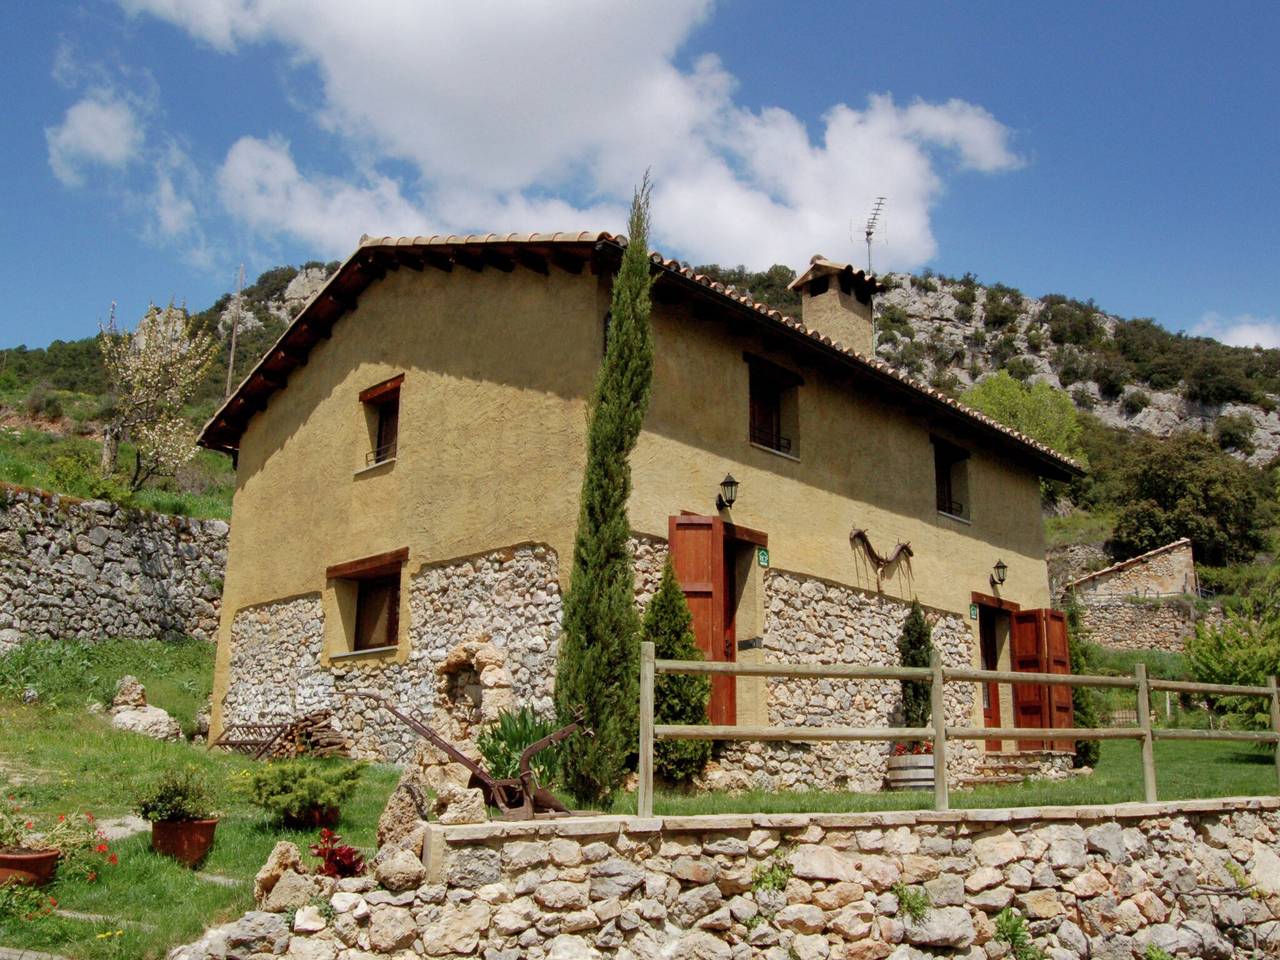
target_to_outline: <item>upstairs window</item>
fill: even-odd
[[[397,456],[400,389],[404,378],[400,375],[362,391],[359,398],[365,408],[370,434],[371,449],[366,453],[366,467],[393,460]]]
[[[969,452],[958,446],[935,436],[932,440],[934,455],[935,479],[937,509],[939,513],[971,521],[968,475]]]
[[[803,381],[797,374],[762,359],[748,355],[746,359],[749,365],[749,438],[751,443],[777,452],[794,456],[798,456],[798,389]]]

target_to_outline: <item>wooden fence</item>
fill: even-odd
[[[652,642],[641,643],[638,815],[653,815],[653,759],[655,739],[701,739],[743,741],[791,741],[796,742],[930,740],[934,747],[934,809],[949,810],[946,762],[948,740],[1026,740],[1043,728],[947,726],[943,696],[946,682],[1031,684],[1134,689],[1137,695],[1137,725],[1094,728],[1055,728],[1043,740],[1140,740],[1145,801],[1157,801],[1154,742],[1158,740],[1208,740],[1280,743],[1280,688],[1273,676],[1266,686],[1221,685],[1147,678],[1145,663],[1135,664],[1133,676],[1102,676],[994,671],[943,667],[935,649],[929,667],[896,667],[871,665],[757,663],[657,660]],[[654,681],[657,674],[756,676],[785,679],[910,680],[931,684],[931,725],[927,727],[851,727],[654,724]],[[1267,732],[1158,728],[1152,726],[1150,695],[1154,691],[1268,698],[1272,730]],[[1280,781],[1280,749],[1276,750],[1276,773]]]

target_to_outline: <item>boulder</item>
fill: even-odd
[[[298,909],[294,917],[293,928],[294,933],[306,934],[317,933],[327,927],[327,921],[317,906],[308,905]]]
[[[278,880],[260,905],[266,912],[279,913],[306,906],[320,890],[314,878],[291,871],[287,871]]]
[[[681,938],[669,955],[672,960],[729,960],[733,955],[731,948],[721,939],[709,933],[698,931]]]
[[[303,868],[300,851],[296,845],[287,841],[280,841],[275,846],[263,866],[255,876],[254,889],[255,902],[261,904],[286,872],[302,872]]]
[[[412,833],[426,822],[430,809],[430,799],[425,790],[425,779],[421,770],[414,763],[403,771],[399,782],[391,794],[378,821],[376,836],[378,847],[396,843]]]
[[[425,877],[426,873],[420,858],[407,850],[398,850],[376,867],[375,876],[378,882],[389,891],[400,892],[416,888]]]
[[[436,803],[437,819],[441,824],[459,824],[482,823],[487,821],[487,809],[481,789],[447,785],[437,793]]]
[[[164,710],[157,707],[144,705],[136,708],[113,708],[111,714],[111,724],[115,729],[140,734],[161,741],[177,741],[183,737],[179,724]]]
[[[125,675],[118,681],[115,694],[112,703],[112,711],[119,709],[134,709],[146,707],[147,703],[145,688],[137,678],[131,675]]]
[[[288,926],[284,918],[275,913],[252,911],[247,913],[238,920],[221,928],[227,952],[232,954],[281,953],[290,938]]]

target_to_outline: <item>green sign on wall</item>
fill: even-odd
[[[766,568],[770,567],[770,558],[768,549],[763,547],[757,547],[757,562],[759,567]]]

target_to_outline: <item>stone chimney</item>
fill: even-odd
[[[808,269],[790,284],[788,288],[799,291],[801,299],[801,319],[806,327],[836,341],[843,347],[866,357],[873,356],[872,296],[881,288],[874,277],[851,265],[829,261],[820,254],[812,257]]]

